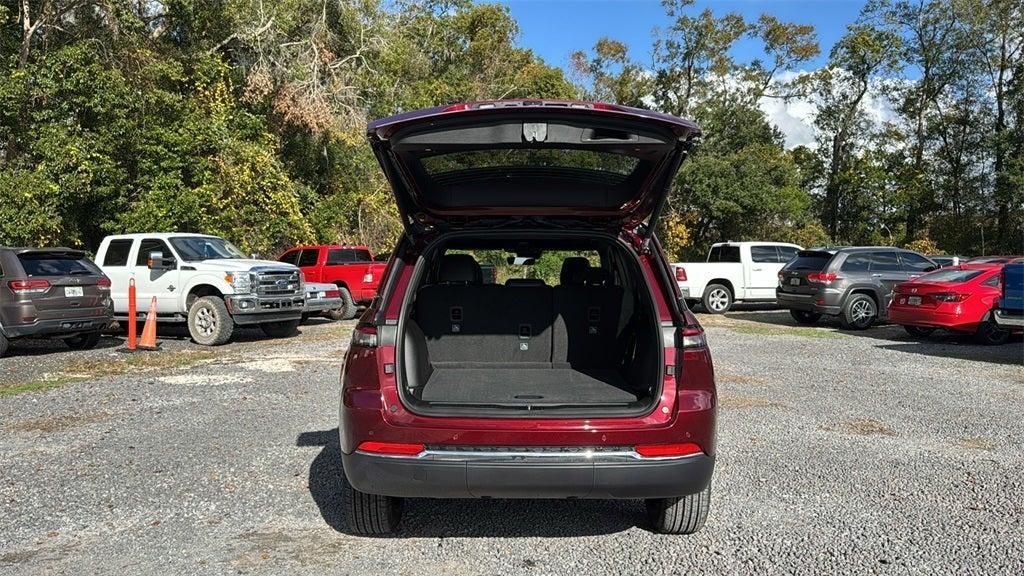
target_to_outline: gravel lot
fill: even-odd
[[[199,349],[176,331],[161,352],[143,356],[118,353],[119,339],[107,339],[99,350],[73,354],[52,343],[17,346],[0,364],[0,381],[9,393],[0,397],[0,573],[92,574],[207,573],[499,574],[744,573],[1024,574],[1024,346],[1020,339],[989,349],[955,337],[916,343],[895,326],[848,334],[833,327],[799,328],[781,311],[757,310],[703,318],[716,362],[722,407],[713,510],[706,529],[694,537],[659,536],[645,530],[642,505],[631,501],[409,501],[399,538],[364,538],[345,535],[338,497],[340,461],[336,446],[338,368],[353,322],[304,326],[300,337],[263,341],[260,331],[247,331],[238,342],[215,350]]]

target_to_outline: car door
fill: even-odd
[[[178,312],[178,300],[181,288],[179,280],[178,261],[168,244],[164,240],[156,238],[144,238],[139,242],[135,257],[136,305],[138,312],[142,313],[148,311],[152,297],[157,298],[157,313],[170,314]],[[150,268],[150,254],[154,252],[161,253],[165,259],[168,268]]]
[[[778,280],[778,274],[784,263],[780,263],[780,257],[775,245],[749,245],[750,254],[749,273],[747,278],[746,297],[750,299],[774,299]]]
[[[895,284],[909,280],[909,274],[902,268],[898,254],[895,250],[889,251],[873,251],[869,257],[869,271],[872,282],[876,285],[881,299],[879,312],[883,313],[888,307]]]
[[[129,266],[129,259],[135,240],[128,238],[123,239],[114,239],[110,240],[101,262],[97,263],[111,281],[111,296],[115,313],[120,314],[126,313],[128,308],[128,292],[129,280],[132,276],[134,268]]]

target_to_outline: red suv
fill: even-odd
[[[367,534],[390,533],[400,520],[402,497],[473,498],[589,498],[644,499],[654,530],[688,534],[701,528],[708,514],[715,455],[716,392],[711,358],[701,326],[685,306],[649,222],[655,222],[680,164],[701,132],[692,122],[655,112],[599,103],[499,101],[454,105],[400,115],[369,124],[370,142],[391,184],[406,228],[384,275],[381,293],[357,324],[342,372],[340,439],[345,475],[345,512],[351,531]],[[485,284],[478,259],[509,264],[512,278],[501,284]]]

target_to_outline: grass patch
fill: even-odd
[[[88,424],[102,422],[110,418],[108,413],[94,413],[92,414],[69,414],[28,419],[18,421],[8,425],[6,429],[19,432],[37,432],[52,433]]]
[[[11,396],[28,392],[39,392],[62,386],[71,382],[77,381],[83,378],[68,375],[58,374],[35,381],[30,381],[8,385],[0,386],[0,397]]]
[[[750,324],[742,325],[729,326],[730,329],[744,334],[774,336],[795,336],[826,339],[840,339],[847,338],[847,335],[835,331],[810,327],[791,327],[769,326]]]

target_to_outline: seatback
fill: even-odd
[[[578,264],[567,258],[563,263],[562,283],[553,289],[554,323],[552,350],[552,362],[555,367],[568,365],[574,368],[618,368],[622,362],[625,348],[623,319],[623,288],[611,284],[606,271],[588,266],[584,269]]]

